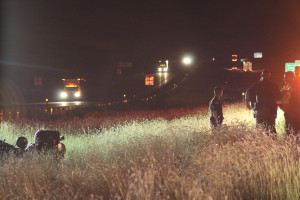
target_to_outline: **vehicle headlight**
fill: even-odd
[[[68,94],[65,92],[61,92],[60,95],[61,98],[67,98]]]
[[[80,97],[80,92],[77,92],[73,95],[76,97]]]

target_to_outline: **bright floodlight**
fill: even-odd
[[[185,65],[190,65],[192,62],[192,58],[190,57],[184,57],[182,61]]]
[[[61,92],[60,94],[61,98],[66,98],[68,96],[66,92]]]
[[[78,98],[79,96],[80,98],[80,92],[77,92],[73,95]]]

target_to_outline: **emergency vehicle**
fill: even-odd
[[[86,81],[86,80],[82,78],[79,78],[75,79],[62,79],[64,88],[63,87],[63,91],[60,92],[60,96],[59,94],[61,100],[77,100],[82,98],[82,90],[81,81]]]

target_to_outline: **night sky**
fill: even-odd
[[[98,1],[94,0],[76,1],[62,1],[3,0],[1,8],[1,66],[13,66],[33,68],[43,68],[49,70],[57,70],[96,73],[103,73],[116,68],[117,61],[132,61],[135,67],[141,70],[148,68],[157,58],[167,58],[171,60],[177,60],[186,53],[191,53],[199,60],[205,60],[215,57],[220,60],[230,60],[232,53],[236,53],[244,57],[252,58],[253,52],[261,50],[264,54],[264,64],[270,68],[279,69],[284,68],[284,62],[291,62],[300,58],[300,1],[263,1],[212,1]]]

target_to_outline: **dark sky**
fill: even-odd
[[[57,69],[69,71],[88,71],[92,73],[100,73],[116,67],[116,63],[123,60],[134,61],[135,67],[142,68],[149,67],[156,58],[178,59],[186,53],[192,53],[198,61],[212,57],[223,60],[230,59],[233,52],[245,57],[252,57],[254,51],[263,51],[266,65],[277,68],[284,67],[284,62],[291,62],[300,57],[300,1],[269,0],[254,1],[226,1],[222,0],[214,1],[114,1],[86,0],[79,1],[53,0],[3,0],[1,8],[1,63],[24,67]]]

